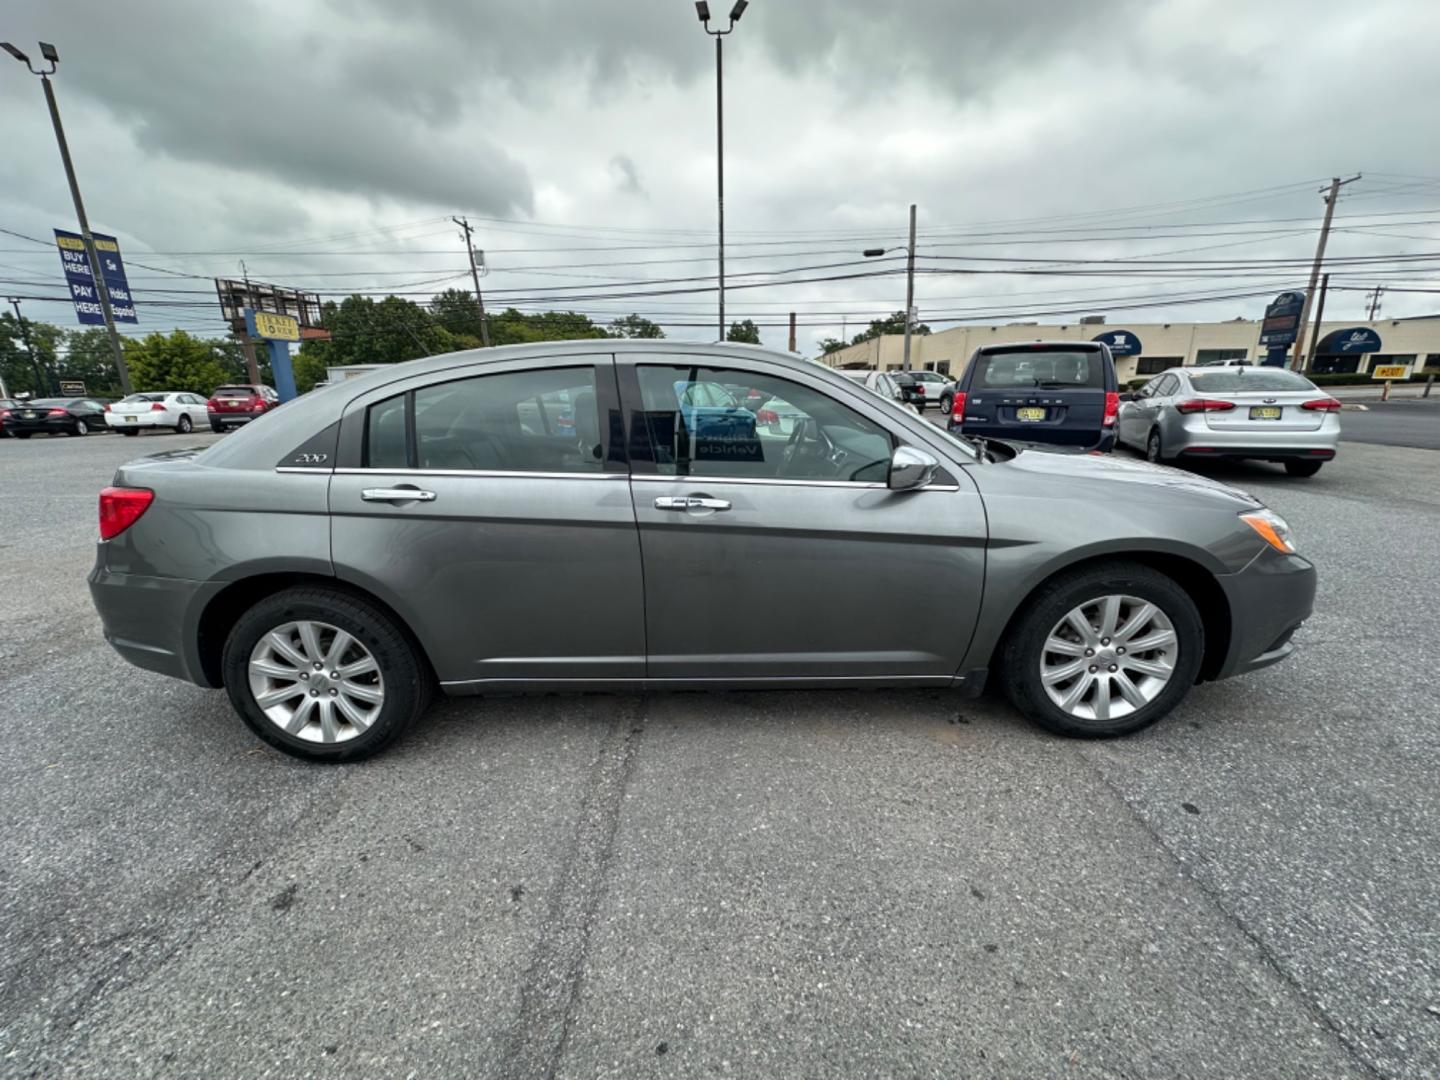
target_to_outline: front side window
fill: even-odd
[[[416,468],[424,470],[554,472],[600,472],[603,468],[603,445],[600,433],[594,367],[542,369],[477,376],[439,383],[381,401],[368,409],[365,460],[368,468]],[[407,409],[414,411],[407,423]]]
[[[817,390],[774,376],[691,365],[641,365],[636,368],[642,409],[631,416],[631,451],[637,460],[653,462],[654,470],[662,475],[883,483],[887,476],[894,441],[885,429]],[[755,391],[742,401],[724,389],[727,384],[741,384]]]

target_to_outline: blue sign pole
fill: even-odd
[[[288,402],[298,396],[294,379],[288,341],[298,339],[298,323],[292,319],[283,319],[289,326],[283,327],[284,336],[274,336],[269,326],[277,321],[274,316],[260,315],[267,325],[257,325],[256,311],[246,308],[244,314],[247,331],[252,339],[264,341],[268,347],[270,363],[276,390],[281,402]]]

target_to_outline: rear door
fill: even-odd
[[[621,439],[610,436],[620,423],[612,359],[609,354],[579,353],[571,357],[487,362],[416,376],[373,391],[348,406],[342,424],[338,467],[331,482],[332,553],[337,575],[370,589],[397,610],[417,632],[443,683],[456,690],[536,681],[620,688],[644,675],[644,621],[639,547]]]
[[[949,682],[962,660],[978,610],[984,570],[985,519],[979,499],[963,470],[952,466],[927,489],[894,493],[886,484],[893,446],[908,439],[891,405],[787,367],[729,357],[644,354],[618,357],[626,413],[634,506],[644,560],[648,669],[650,679],[817,682],[836,679]],[[729,439],[720,430],[691,429],[677,388],[707,382],[746,382],[787,403],[793,419],[788,433],[764,425]]]
[[[981,350],[972,362],[962,431],[966,433],[1058,445],[1093,446],[1100,442],[1103,432],[1105,393],[1115,380],[1107,370],[1110,361],[1102,349],[1078,343],[1071,345],[1032,344]]]

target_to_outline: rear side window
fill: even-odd
[[[594,368],[589,366],[492,374],[436,384],[377,403],[368,409],[365,457],[367,467],[465,471],[602,472],[604,447],[600,432]]]
[[[980,353],[976,359],[977,368],[973,382],[974,387],[1006,389],[1050,388],[1055,389],[1088,388],[1103,390],[1106,385],[1103,354],[1097,350],[1069,350],[1025,349],[1023,350]]]
[[[1225,393],[1251,391],[1309,391],[1315,389],[1314,384],[1299,374],[1282,369],[1247,367],[1233,367],[1191,371],[1189,377],[1194,389],[1204,392]]]

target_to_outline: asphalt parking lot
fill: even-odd
[[[322,769],[285,758],[252,738],[222,695],[132,669],[103,644],[84,581],[93,558],[96,492],[124,459],[217,436],[0,440],[0,717],[0,1074],[11,1076],[777,1077],[782,1076],[1432,1077],[1440,1073],[1440,699],[1434,679],[1440,451],[1351,443],[1312,480],[1290,480],[1275,466],[1214,467],[1210,473],[1253,491],[1289,519],[1322,575],[1318,610],[1286,665],[1195,691],[1178,714],[1137,737],[1098,745],[1056,740],[1026,725],[995,695],[973,702],[942,692],[754,693],[468,699],[442,703],[405,741],[371,763]]]

